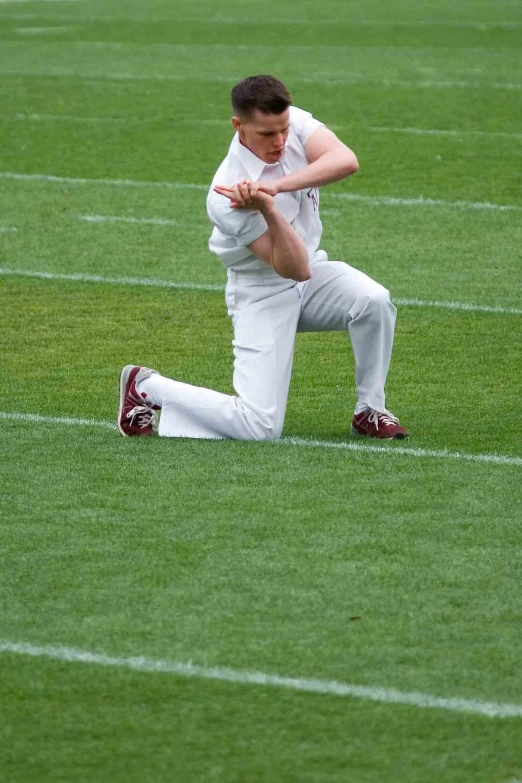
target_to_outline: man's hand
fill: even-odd
[[[258,210],[262,212],[269,210],[273,207],[273,198],[277,192],[272,185],[271,189],[264,186],[272,183],[262,183],[252,182],[248,180],[243,180],[233,186],[214,186],[214,191],[230,199],[232,208],[237,209],[247,209]]]
[[[262,181],[255,183],[258,185],[258,189],[274,197],[278,194],[279,190],[278,188],[277,181],[273,181],[267,182]]]
[[[269,264],[282,277],[298,281],[304,281],[310,279],[311,273],[308,251],[302,239],[282,213],[277,209],[272,195],[261,189],[261,183],[244,180],[233,186],[214,186],[214,191],[230,200],[232,209],[260,210],[267,224],[267,230],[259,237],[247,246],[252,254]]]

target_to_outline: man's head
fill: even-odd
[[[289,131],[289,109],[292,99],[283,83],[275,77],[266,75],[259,75],[246,78],[234,87],[231,94],[232,105],[234,113],[232,124],[239,135],[240,141],[256,155],[266,163],[276,163],[282,156]]]

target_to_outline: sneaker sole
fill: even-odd
[[[374,437],[375,440],[391,440],[395,439],[400,440],[409,438],[409,435],[398,434],[398,435],[386,438],[380,438]],[[350,436],[369,437],[373,436],[367,436],[365,432],[360,432],[352,426],[350,432]]]
[[[125,398],[125,393],[128,380],[130,373],[137,365],[127,365],[122,369],[120,376],[120,395],[118,416],[117,423],[118,429],[123,437],[129,436],[123,430],[120,424],[123,409]]]

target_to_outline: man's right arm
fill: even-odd
[[[307,250],[303,241],[284,216],[275,206],[260,210],[269,228],[263,235],[248,246],[253,254],[270,264],[281,277],[295,280],[299,282],[311,279],[311,270]]]
[[[258,189],[258,183],[249,183],[243,182],[231,188],[218,186],[214,188],[217,192],[229,198],[234,209],[256,209],[261,213],[267,225],[267,231],[247,246],[254,255],[267,263],[282,277],[302,282],[311,278],[311,269],[307,250],[303,241],[276,205],[272,196]]]

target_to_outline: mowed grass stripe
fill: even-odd
[[[355,26],[369,26],[398,28],[431,27],[447,27],[461,29],[470,29],[482,31],[497,28],[510,30],[522,27],[522,22],[507,20],[490,20],[478,21],[429,19],[391,20],[356,19],[342,17],[319,18],[297,17],[291,18],[269,16],[264,18],[252,17],[226,17],[178,16],[174,17],[160,16],[136,16],[129,11],[127,16],[105,15],[82,15],[47,13],[11,13],[1,16],[2,20],[17,19],[35,19],[58,20],[93,23],[100,22],[116,23],[121,22],[142,23],[177,23],[184,21],[228,25],[270,24],[275,26],[283,24],[306,26],[345,26],[351,28]],[[23,2],[29,2],[33,0],[0,0],[0,4]]]
[[[408,448],[396,445],[384,446],[368,443],[327,441],[312,439],[306,439],[287,436],[268,442],[268,447],[280,445],[285,446],[323,448],[366,453],[385,454],[393,454],[410,457],[460,460],[478,463],[485,463],[516,467],[522,467],[522,458],[496,454],[475,454],[463,452],[452,452],[445,450],[435,450]],[[0,419],[43,424],[100,427],[104,429],[117,430],[116,424],[108,421],[68,417],[51,417],[28,413],[0,411]]]
[[[423,709],[437,709],[468,713],[489,718],[522,718],[522,705],[490,702],[457,698],[443,698],[417,692],[406,692],[388,688],[363,686],[328,680],[297,678],[279,675],[217,667],[205,667],[190,663],[140,657],[116,657],[66,646],[33,645],[29,643],[0,640],[0,652],[46,658],[69,663],[79,663],[110,667],[120,667],[146,673],[171,674],[176,676],[223,681],[237,685],[275,687],[325,695],[356,698],[383,703],[412,706]]]
[[[433,129],[410,127],[369,126],[368,130],[379,133],[399,133],[415,135],[440,136],[448,136],[453,137],[468,136],[489,137],[487,136],[522,139],[522,133],[498,131],[465,130],[449,129]]]
[[[355,202],[361,202],[377,206],[387,206],[410,207],[414,206],[451,208],[506,212],[511,211],[522,211],[522,205],[514,204],[500,204],[484,202],[452,201],[419,197],[372,196],[356,193],[333,193],[324,193],[324,199],[347,200]],[[182,189],[201,190],[208,191],[210,185],[175,181],[149,181],[139,180],[102,178],[83,178],[63,176],[49,174],[9,172],[3,171],[0,175],[0,179],[54,183],[58,184],[62,183],[82,185],[95,185],[139,187],[158,187],[177,190]]]
[[[372,87],[403,87],[409,89],[473,89],[481,91],[485,89],[516,91],[522,90],[522,82],[490,82],[468,81],[460,79],[428,80],[409,80],[368,78],[358,74],[343,77],[331,76],[304,76],[297,74],[291,78],[293,83],[328,85],[366,85]],[[231,76],[212,75],[200,76],[195,73],[189,75],[153,73],[149,74],[121,72],[89,72],[80,74],[72,70],[57,68],[51,71],[11,69],[0,69],[0,75],[7,76],[62,78],[72,78],[80,80],[119,81],[145,81],[223,83],[232,86],[244,77],[240,72]],[[83,42],[81,44],[106,45],[105,42]],[[116,47],[122,44],[111,44]]]
[[[388,20],[355,19],[344,17],[321,19],[278,17],[263,18],[257,17],[213,17],[207,18],[188,16],[178,18],[184,21],[202,21],[213,24],[268,24],[277,25],[284,24],[293,25],[298,24],[302,25],[343,26],[350,28],[354,26],[407,27],[437,26],[450,27],[461,29],[474,29],[483,31],[489,28],[517,29],[522,26],[522,22],[512,21],[487,21],[481,22],[454,20],[434,20],[428,19]],[[171,17],[163,21],[175,21]]]
[[[150,122],[153,120],[136,120],[131,118],[99,116],[86,116],[62,114],[41,114],[33,113],[29,114],[17,112],[11,115],[4,114],[0,115],[0,120],[4,120],[11,121],[15,120],[22,121],[64,122],[93,123],[107,123]]]
[[[149,218],[141,218],[120,216],[98,215],[83,215],[76,218],[80,221],[91,223],[116,223],[121,222],[131,224],[137,224],[163,226],[178,227],[185,224],[180,221],[169,219],[153,217]]]
[[[0,268],[0,276],[19,276],[47,280],[57,280],[115,285],[134,285],[138,286],[219,292],[224,292],[225,286],[220,284],[183,282],[176,282],[156,278],[108,277],[84,273],[56,273],[44,271]],[[403,306],[438,308],[454,310],[512,315],[522,315],[522,309],[511,307],[494,306],[452,301],[423,300],[411,298],[393,297],[394,303]],[[138,221],[130,220],[134,223]]]
[[[6,121],[49,122],[69,122],[90,124],[105,123],[145,124],[149,124],[163,121],[172,123],[176,125],[227,125],[232,127],[231,118],[208,118],[196,119],[180,117],[173,117],[166,115],[159,115],[145,118],[127,117],[94,116],[63,114],[56,114],[26,113],[17,112],[12,114],[4,114],[0,115],[0,120]],[[341,126],[328,125],[332,129],[341,129]]]
[[[69,122],[89,124],[106,123],[147,124],[164,121],[173,123],[175,125],[206,125],[231,126],[231,118],[204,118],[198,119],[171,117],[164,115],[147,118],[72,115],[62,114],[26,114],[18,112],[11,115],[0,115],[0,120],[8,121]],[[436,129],[409,127],[368,126],[365,130],[377,133],[399,133],[423,136],[444,136],[460,138],[465,136],[478,137],[498,137],[522,140],[522,133],[502,131],[463,130],[455,129]],[[351,129],[350,125],[339,125],[328,123],[328,128],[335,131]]]

